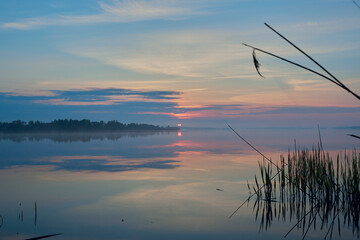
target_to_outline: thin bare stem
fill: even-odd
[[[352,134],[346,134],[349,136],[360,139],[360,136],[359,136]]]
[[[336,82],[338,83],[337,85],[341,87],[353,95],[358,99],[360,100],[360,96],[355,93],[352,91],[347,87],[339,80],[324,67],[310,56],[297,46],[269,25],[266,23],[264,23],[266,26],[282,38],[286,41],[303,54],[307,57],[324,71],[330,76],[332,77],[334,81],[330,81],[334,83]],[[326,79],[330,80],[327,78],[326,78]]]
[[[324,151],[322,141],[320,129],[319,125],[317,126],[318,128],[319,141],[320,147],[321,149],[324,154]]]
[[[360,8],[360,5],[354,0],[352,0],[353,3],[359,8]]]
[[[286,41],[303,54],[307,57],[313,62],[317,65],[328,74],[337,82],[341,85],[344,85],[334,76],[326,69],[320,64],[310,56],[301,49],[298,47],[293,43],[281,34],[278,32],[276,30],[266,23],[264,23],[265,25],[266,26],[282,38]]]
[[[256,148],[245,139],[236,131],[229,125],[227,126],[240,138],[248,145],[262,156],[263,156],[263,158],[267,160],[273,165],[277,168],[277,172],[271,179],[271,180],[275,178],[281,171],[282,170],[278,165],[273,162]],[[230,218],[252,197],[256,194],[254,193],[235,210],[229,217]],[[296,183],[292,182],[285,174],[285,178],[290,182],[300,189],[302,189],[301,188],[298,183]],[[315,195],[310,195],[310,194],[306,192],[304,193],[310,197],[310,198],[318,200]],[[310,189],[308,185],[307,184],[304,186]],[[264,185],[261,185],[263,186],[259,189],[261,189],[266,186]]]
[[[267,160],[272,164],[278,168],[279,170],[279,168],[276,164],[272,162],[272,160],[268,158],[256,148],[245,139],[238,133],[229,125],[227,126],[240,138],[248,145],[252,148]]]
[[[59,233],[55,234],[51,234],[37,237],[25,239],[26,240],[35,240],[49,238],[55,236],[62,235],[62,233]]]
[[[230,218],[232,218],[239,209],[254,196],[256,195],[256,192],[255,192],[252,194],[241,204],[239,206],[229,217]],[[269,180],[272,180],[278,176],[281,171],[279,171]],[[265,187],[264,183],[258,190],[260,190],[264,188]]]
[[[338,83],[336,82],[332,79],[312,69],[308,68],[304,66],[289,60],[274,54],[253,46],[243,43],[243,45],[256,50],[264,53],[279,59],[283,61],[287,62],[298,67],[302,68],[328,80],[332,82],[340,87],[343,87]]]

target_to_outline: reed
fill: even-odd
[[[255,184],[252,188],[248,186],[250,193],[256,195],[254,206],[256,210],[256,219],[259,219],[259,212],[262,212],[260,229],[269,227],[275,215],[279,219],[285,220],[287,210],[290,214],[290,220],[294,218],[298,221],[293,228],[284,236],[286,236],[295,228],[302,228],[304,238],[312,225],[316,226],[316,219],[320,218],[320,229],[327,225],[328,229],[326,236],[331,236],[336,222],[338,222],[338,230],[340,235],[340,219],[349,226],[353,226],[353,232],[359,234],[360,225],[360,154],[354,150],[350,152],[338,153],[334,160],[329,153],[324,151],[319,143],[318,147],[313,147],[311,150],[307,149],[296,150],[288,153],[287,157],[280,156],[280,163],[275,166],[266,161],[259,162],[260,178],[262,182],[261,187],[258,182],[258,178],[255,174]],[[276,178],[272,172],[276,172]]]
[[[266,27],[267,27],[288,43],[309,59],[316,65],[324,71],[324,74],[320,73],[319,72],[292,61],[272,53],[268,51],[263,50],[259,48],[251,46],[251,45],[243,43],[243,45],[252,49],[253,51],[252,53],[254,65],[257,72],[262,78],[263,76],[260,72],[260,64],[258,59],[256,56],[256,51],[258,51],[286,62],[315,74],[333,83],[346,91],[355,97],[359,100],[360,100],[360,96],[347,87],[346,85],[337,78],[318,62],[304,51],[288,39],[273,28],[268,24],[264,23]]]
[[[360,5],[354,0],[352,0],[353,3],[359,8],[360,8]]]
[[[332,237],[334,226],[338,222],[338,231],[340,236],[340,217],[344,223],[353,226],[353,233],[357,233],[357,237],[360,238],[360,155],[355,151],[337,154],[336,160],[332,159],[329,153],[324,151],[321,142],[320,129],[319,134],[320,142],[318,146],[311,149],[296,149],[293,153],[289,152],[287,158],[280,155],[280,163],[275,163],[264,155],[229,126],[232,131],[248,145],[263,156],[263,161],[259,165],[261,184],[259,184],[258,178],[255,174],[255,183],[251,188],[248,183],[249,197],[229,217],[231,218],[240,208],[254,196],[256,196],[253,210],[256,210],[256,219],[261,219],[260,229],[267,228],[271,225],[272,220],[276,218],[285,220],[288,210],[290,214],[290,219],[296,218],[297,222],[288,232],[285,237],[295,228],[302,228],[304,240],[311,226],[317,227],[317,219],[320,219],[320,229],[329,226],[325,238]],[[360,101],[360,96],[349,88],[319,63],[292,42],[265,22],[267,27],[317,65],[324,73],[319,72],[272,53],[244,43],[245,46],[251,48],[254,65],[257,72],[261,77],[259,60],[256,55],[256,51],[266,54],[301,68],[325,79],[345,90]],[[360,139],[359,135],[347,134],[352,137]]]
[[[34,209],[34,223],[36,226],[37,222],[37,204],[35,200]]]
[[[62,233],[55,233],[57,234],[52,234],[40,236],[26,239],[24,240],[36,240],[48,238],[60,235],[64,234]]]

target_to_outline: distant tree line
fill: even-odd
[[[38,132],[96,132],[105,131],[103,132],[112,131],[166,131],[177,130],[180,128],[170,126],[164,127],[147,124],[141,124],[133,123],[127,124],[121,123],[115,120],[110,121],[106,122],[102,121],[91,121],[87,119],[80,120],[64,119],[60,119],[49,122],[31,121],[27,122],[19,120],[10,122],[0,122],[0,132],[3,133]]]

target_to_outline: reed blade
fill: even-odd
[[[245,43],[242,44],[245,46],[251,48],[266,54],[274,57],[291,64],[306,70],[315,74],[332,82],[340,87],[342,87],[341,85],[332,79],[327,76],[307,67],[304,66],[292,61],[274,54],[272,53],[250,45]]]
[[[64,233],[56,233],[58,234],[53,234],[45,235],[37,237],[25,239],[26,240],[34,240],[43,239],[55,236],[61,235]]]
[[[359,8],[360,8],[360,5],[354,0],[352,0],[353,3]]]
[[[285,37],[269,25],[266,23],[264,23],[267,27],[278,35],[303,54],[307,57],[314,63],[318,66],[330,76],[333,80],[334,81],[330,81],[334,83],[336,82],[336,84],[347,91],[354,96],[359,100],[360,100],[360,96],[355,93],[346,86],[331,73],[324,67],[301,49]]]
[[[360,136],[352,134],[346,134],[349,136],[360,139]]]

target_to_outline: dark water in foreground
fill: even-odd
[[[238,139],[229,129],[217,130],[188,130],[179,133],[175,132],[110,135],[98,134],[10,136],[0,137],[0,213],[2,217],[0,232],[0,239],[22,239],[56,233],[64,234],[48,239],[260,239],[278,239],[283,237],[296,221],[289,218],[282,220],[273,220],[268,230],[260,229],[261,217],[256,222],[252,203],[241,208],[232,219],[227,218],[248,195],[246,180],[252,181],[258,172],[258,161],[263,158]],[[267,156],[277,160],[280,154],[287,154],[288,149],[293,150],[295,137],[299,146],[312,147],[318,140],[317,129],[288,130],[250,130],[238,129],[242,135],[255,145]],[[323,147],[330,151],[359,149],[359,140],[346,136],[347,130],[338,130],[324,129],[322,133]],[[320,230],[311,228],[306,239],[318,239],[323,237],[328,229]],[[352,227],[341,226],[341,239],[358,238],[352,232]],[[286,239],[301,239],[302,234],[301,230],[294,230]],[[332,239],[339,239],[338,234],[334,234]]]

